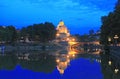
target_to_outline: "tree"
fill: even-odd
[[[17,32],[14,26],[8,26],[6,28],[7,34],[7,38],[9,38],[6,40],[12,43],[16,41],[17,39]]]
[[[44,24],[42,23],[38,24],[34,24],[23,28],[21,30],[21,34],[20,32],[21,37],[25,37],[23,38],[28,37],[31,39],[31,40],[43,42],[47,42],[52,40],[55,39],[56,31],[55,27],[52,23],[46,22]]]
[[[117,4],[116,2],[115,10],[114,11],[109,13],[108,16],[104,16],[101,18],[102,22],[101,31],[101,36],[100,40],[102,44],[108,44],[108,39],[109,37],[113,39],[115,35],[119,35],[117,36],[120,37],[120,27],[119,29],[120,23],[120,0],[118,0]]]
[[[89,31],[89,35],[94,35],[94,30],[92,29],[90,30]]]
[[[0,34],[0,40],[6,42],[12,43],[16,41],[17,37],[17,33],[15,27],[14,26],[10,26],[4,27],[1,26],[0,28],[0,32],[1,36]]]

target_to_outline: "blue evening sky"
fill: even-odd
[[[69,29],[72,34],[78,33],[80,34],[89,33],[87,32],[91,29],[95,29],[96,30],[100,28],[101,22],[101,16],[107,15],[109,12],[114,10],[115,2],[116,4],[117,0],[0,0],[0,25],[5,25],[3,26],[9,25],[13,25],[17,27],[15,28],[20,28],[25,26],[39,23],[43,23],[47,21],[48,22],[52,22],[56,27],[57,25],[61,19],[65,22],[65,24]]]

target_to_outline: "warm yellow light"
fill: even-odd
[[[116,74],[118,73],[119,69],[116,69],[114,70]]]
[[[62,21],[60,21],[59,25],[62,26],[64,25],[64,22]]]
[[[114,39],[118,39],[119,38],[117,34],[116,36],[115,34]]]
[[[72,40],[73,41],[75,41],[74,37]]]
[[[74,53],[72,56],[75,57]]]
[[[56,36],[59,36],[61,34],[56,34]]]
[[[63,64],[66,66],[67,65],[67,61]]]
[[[58,60],[57,58],[56,62],[60,62],[59,58]]]
[[[113,63],[110,61],[107,63],[110,65]]]
[[[58,70],[60,74],[64,74],[64,69],[63,69],[58,66],[57,65],[57,70]]]
[[[71,45],[76,44],[76,42],[68,42],[70,46]]]
[[[108,39],[109,43],[111,40],[110,36]]]
[[[72,55],[77,53],[75,51],[71,51],[70,50],[69,55],[72,54]]]

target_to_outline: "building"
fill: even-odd
[[[68,41],[68,39],[70,35],[70,33],[66,26],[65,26],[63,21],[61,20],[58,25],[56,29],[57,31],[56,36],[56,40],[59,41]]]

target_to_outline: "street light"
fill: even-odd
[[[108,61],[108,64],[111,65],[113,63],[110,61]]]
[[[112,38],[108,37],[109,46],[111,43],[111,39]]]
[[[117,74],[119,70],[120,69],[115,68],[117,69],[114,69],[115,74]]]
[[[119,38],[118,35],[115,35],[114,37],[115,41],[115,45],[117,45],[117,39]]]

